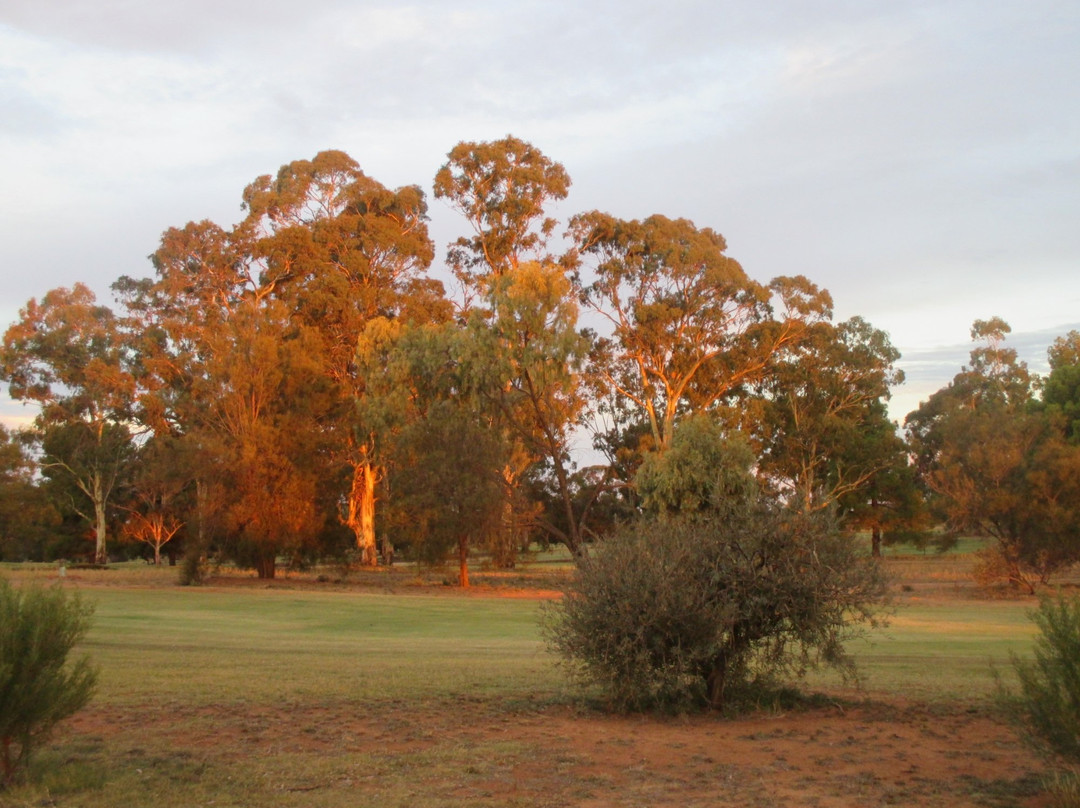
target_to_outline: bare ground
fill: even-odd
[[[364,715],[352,703],[301,710],[207,708],[200,710],[168,709],[122,713],[88,709],[73,719],[67,731],[117,747],[162,742],[186,755],[244,769],[257,759],[291,761],[274,788],[283,792],[340,791],[345,804],[379,804],[377,789],[387,788],[396,801],[410,789],[439,805],[634,806],[807,806],[830,808],[888,805],[951,806],[1039,806],[1038,777],[1045,767],[1023,747],[1010,729],[981,711],[959,709],[946,712],[906,703],[866,702],[726,720],[713,716],[680,717],[618,716],[563,707],[507,707],[463,701],[435,706],[381,705]],[[320,758],[335,760],[329,767],[317,765]]]

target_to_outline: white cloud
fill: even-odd
[[[1079,307],[1080,123],[1080,5],[1050,0],[866,2],[843,4],[593,0],[582,3],[418,0],[404,4],[311,0],[302,6],[278,0],[193,0],[157,3],[135,0],[8,0],[0,6],[0,170],[0,238],[6,246],[0,314],[10,319],[29,296],[86,279],[101,293],[117,275],[149,272],[145,258],[165,227],[207,217],[227,224],[239,216],[240,191],[256,176],[325,148],[344,148],[383,183],[427,185],[453,143],[514,133],[565,163],[576,183],[560,214],[595,205],[629,217],[661,212],[717,228],[754,277],[802,273],[832,290],[839,315],[863,314],[907,352],[963,343],[972,318],[1000,314],[1024,332],[1075,319]],[[458,225],[444,207],[432,203],[440,247]]]

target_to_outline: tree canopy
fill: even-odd
[[[461,230],[442,254],[456,284],[449,293],[433,271],[439,253],[428,232],[428,198],[420,186],[385,187],[343,151],[327,150],[256,178],[241,191],[241,219],[232,226],[198,220],[166,229],[151,259],[152,276],[115,281],[116,306],[105,306],[81,283],[30,301],[4,335],[0,371],[12,397],[40,407],[4,491],[37,492],[41,525],[57,518],[94,536],[97,560],[108,558],[110,535],[200,557],[213,552],[273,577],[278,565],[328,556],[371,567],[395,545],[416,558],[457,557],[464,583],[469,555],[481,549],[495,565],[508,566],[533,542],[565,544],[579,560],[618,523],[656,514],[713,511],[717,497],[730,495],[733,469],[752,469],[756,486],[780,508],[803,514],[830,514],[846,532],[870,531],[876,555],[891,536],[942,524],[947,535],[966,529],[993,537],[1015,579],[1041,580],[1075,559],[1069,538],[1076,524],[1075,451],[1080,442],[1080,339],[1074,331],[1050,346],[1050,374],[1040,380],[1006,344],[1009,326],[999,318],[975,321],[970,363],[908,418],[904,434],[887,416],[891,389],[904,381],[890,337],[860,317],[834,322],[832,295],[801,274],[752,278],[715,229],[660,212],[629,220],[598,210],[557,215],[571,188],[568,170],[532,144],[511,136],[453,146],[433,180],[432,193],[459,215]],[[45,553],[42,541],[4,539],[5,547]]]

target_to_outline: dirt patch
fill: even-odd
[[[1042,764],[1021,745],[1011,729],[982,712],[962,710],[944,712],[917,705],[877,702],[726,720],[711,716],[682,717],[616,716],[564,706],[514,710],[480,702],[461,701],[432,706],[344,704],[311,708],[175,708],[147,713],[87,710],[74,718],[67,732],[109,739],[113,745],[162,745],[185,755],[214,759],[217,765],[249,768],[256,759],[323,760],[320,771],[345,771],[361,765],[370,772],[367,788],[377,779],[400,778],[449,805],[646,806],[814,806],[824,808],[888,805],[953,806],[1041,806],[1035,791]],[[317,781],[295,788],[324,787]]]

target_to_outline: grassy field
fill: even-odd
[[[31,784],[0,795],[0,806],[255,805],[579,805],[573,794],[590,792],[588,777],[574,780],[545,803],[546,788],[522,792],[519,802],[500,775],[546,761],[545,778],[574,763],[542,740],[542,731],[523,736],[513,730],[553,711],[571,719],[591,712],[544,649],[536,620],[546,592],[568,573],[564,564],[515,572],[513,579],[478,575],[482,588],[470,596],[405,573],[318,584],[313,573],[265,585],[240,574],[200,589],[173,586],[175,571],[134,565],[110,571],[69,571],[63,585],[78,588],[96,605],[95,623],[84,648],[101,668],[100,687],[91,707],[69,722],[41,756]],[[863,675],[861,691],[854,691],[829,674],[814,674],[808,685],[846,703],[902,699],[933,709],[987,711],[994,684],[990,665],[1009,675],[1009,653],[1027,654],[1033,632],[1026,615],[1032,601],[985,598],[956,576],[965,562],[954,557],[890,558],[900,576],[890,625],[851,645]],[[0,570],[13,578],[57,579],[56,568]],[[613,801],[592,804],[655,804]]]

